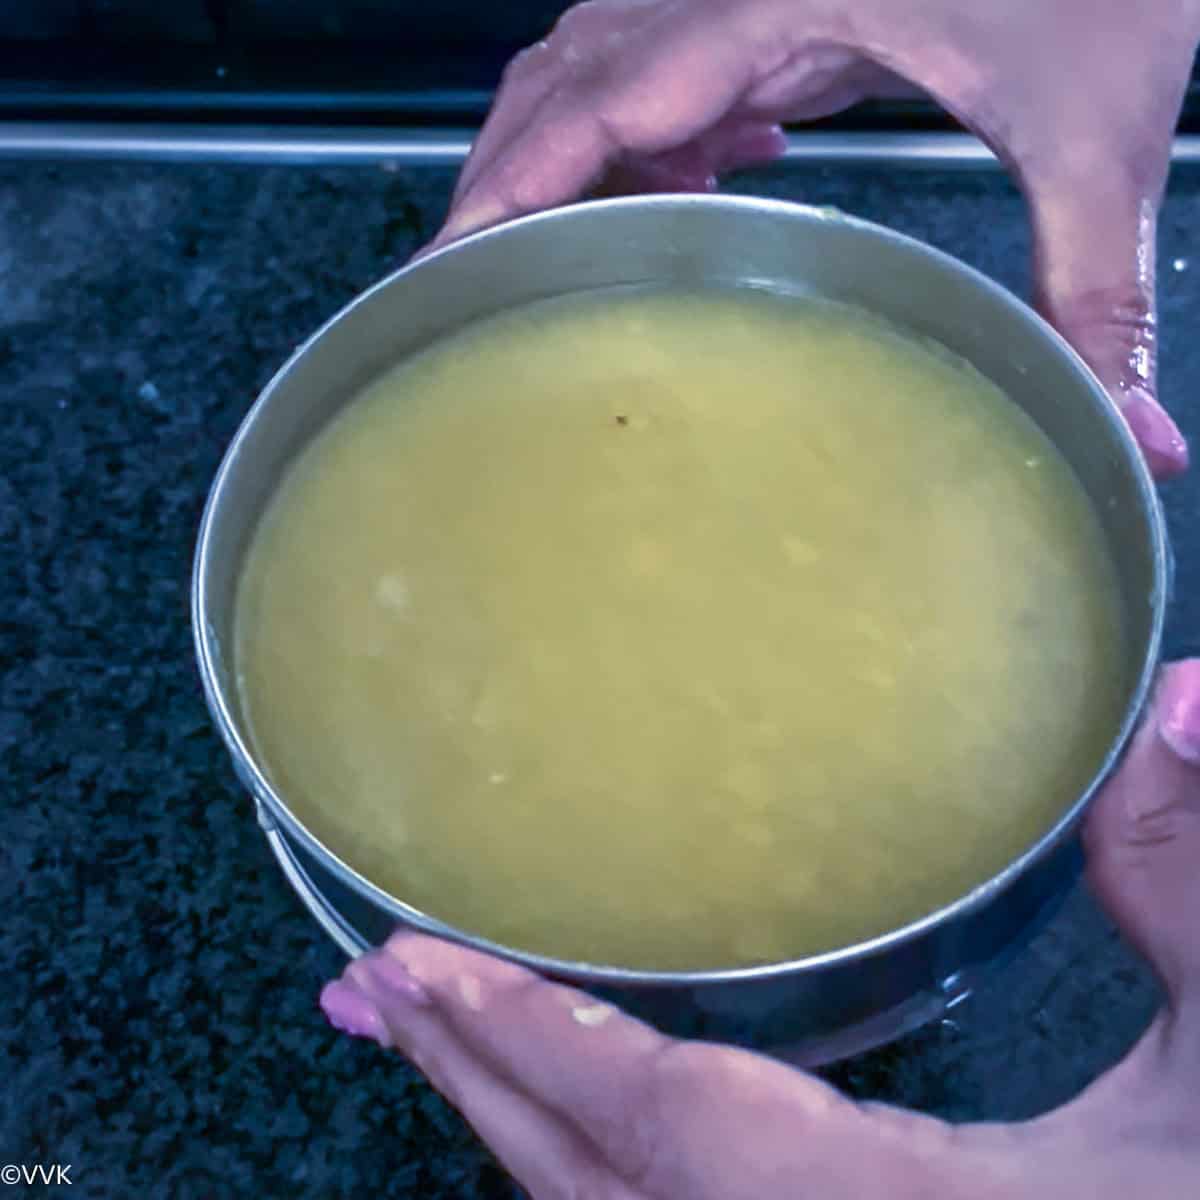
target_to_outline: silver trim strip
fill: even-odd
[[[171,124],[75,124],[51,122],[0,122],[0,157],[20,159],[64,159],[175,162],[279,163],[296,165],[389,164],[412,166],[457,166],[465,159],[472,137],[471,130],[394,130],[301,126],[235,126]]]
[[[464,161],[474,135],[471,129],[410,129],[382,130],[347,127],[177,125],[173,124],[97,124],[44,122],[0,122],[0,158],[18,159],[276,163],[296,165],[358,165],[455,167]],[[977,168],[998,166],[997,160],[978,140],[966,133],[882,134],[855,133],[833,134],[813,131],[789,134],[785,162],[863,166],[890,165],[918,168]],[[1176,163],[1200,163],[1200,135],[1176,137],[1173,158]]]

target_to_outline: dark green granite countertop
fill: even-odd
[[[284,1196],[509,1197],[511,1189],[454,1114],[401,1064],[329,1031],[315,1007],[319,985],[339,967],[339,956],[285,885],[210,727],[193,670],[187,608],[190,556],[203,498],[224,446],[258,389],[301,338],[428,236],[447,196],[448,175],[288,169],[0,166],[0,967],[0,1162],[71,1162],[75,1195],[111,1198]],[[959,1117],[1000,1118],[1039,1111],[1075,1091],[1133,1040],[1155,1000],[1146,977],[1081,893],[1032,947],[947,1022],[836,1069],[832,1076],[856,1092]],[[1018,197],[998,175],[788,170],[742,181],[740,187],[834,204],[926,238],[1020,288],[1028,241]],[[1179,175],[1170,193],[1161,240],[1165,395],[1187,432],[1200,444],[1200,341],[1190,331],[1200,312],[1200,249],[1195,228],[1200,176]],[[1171,648],[1200,650],[1200,473],[1166,491],[1179,560]]]

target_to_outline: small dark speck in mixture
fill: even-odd
[[[629,421],[629,417],[623,414],[616,415],[616,423],[620,426],[627,426]]]

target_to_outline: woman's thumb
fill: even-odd
[[[1200,658],[1165,667],[1152,706],[1118,771],[1096,799],[1085,827],[1089,877],[1096,894],[1130,941],[1151,963],[1166,987],[1173,1007],[1200,1009]]]
[[[1087,186],[1080,186],[1081,174],[1075,172],[1041,181],[1027,181],[1034,236],[1035,289],[1039,308],[1085,360],[1115,399],[1157,479],[1179,475],[1188,465],[1188,447],[1173,420],[1158,403],[1156,393],[1157,335],[1155,292],[1155,242],[1159,187],[1140,188],[1128,171],[1101,168],[1087,174]]]

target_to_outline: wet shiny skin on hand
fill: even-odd
[[[252,543],[239,598],[238,657],[242,694],[258,750],[296,814],[343,859],[401,899],[471,932],[557,957],[661,970],[731,966],[814,953],[887,931],[958,897],[1035,841],[1088,781],[1113,734],[1123,693],[1116,584],[1085,496],[1057,452],[1002,394],[959,361],[848,308],[751,291],[619,292],[552,301],[493,319],[434,346],[376,383],[311,446],[284,483]]]

